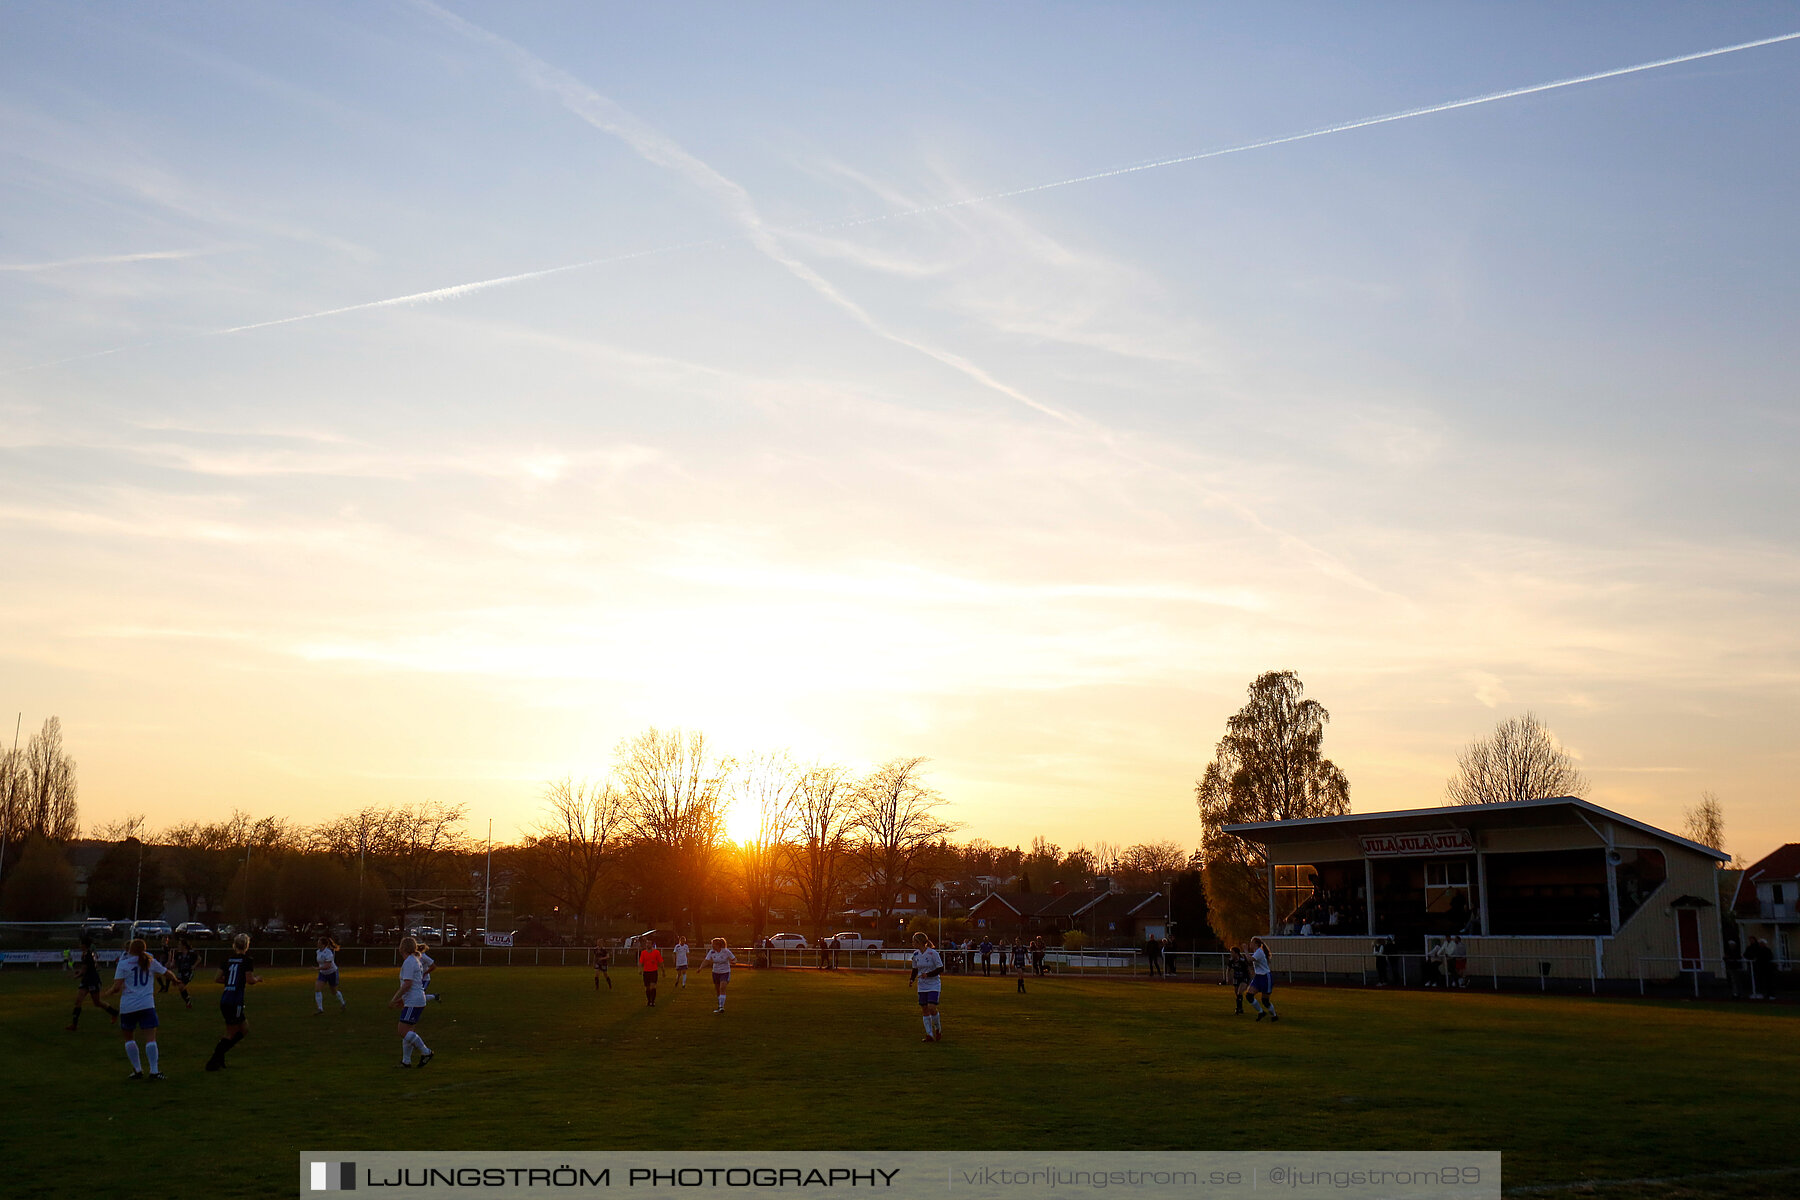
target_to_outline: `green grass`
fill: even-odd
[[[193,1012],[159,997],[165,1085],[129,1084],[120,1036],[90,1009],[78,1034],[64,1033],[74,979],[57,971],[0,972],[0,1106],[10,1147],[7,1195],[65,1194],[91,1161],[135,1164],[133,1178],[180,1178],[184,1196],[288,1193],[298,1150],[417,1149],[1501,1149],[1507,1187],[1800,1166],[1791,1117],[1795,1013],[1740,1006],[1338,989],[1281,989],[1279,1026],[1232,1015],[1230,994],[1219,986],[1034,979],[1021,997],[1010,979],[952,977],[946,985],[946,1043],[926,1046],[904,975],[739,971],[726,1015],[712,1016],[711,986],[702,978],[647,1010],[634,975],[615,970],[615,991],[594,993],[582,968],[441,968],[435,980],[448,1002],[430,1007],[420,1031],[439,1056],[427,1071],[398,1070],[390,969],[345,972],[350,1011],[313,1017],[311,972],[272,970],[251,993],[251,1035],[217,1076],[200,1069],[219,1031],[215,985],[197,987]],[[1781,1195],[1800,1185],[1796,1175],[1688,1185],[1638,1185],[1590,1194],[1613,1196]]]

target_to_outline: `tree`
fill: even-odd
[[[1552,733],[1529,711],[1498,724],[1490,736],[1471,742],[1458,756],[1458,772],[1446,782],[1446,804],[1467,805],[1512,802],[1559,796],[1585,797],[1589,785]]]
[[[560,909],[573,915],[576,938],[586,940],[585,928],[600,883],[616,856],[618,838],[626,823],[624,797],[614,786],[566,777],[547,786],[543,795],[547,812],[525,839],[516,864],[530,885]]]
[[[76,762],[64,752],[60,719],[48,717],[40,731],[31,737],[24,749],[0,753],[0,787],[5,788],[0,800],[0,814],[8,845],[21,845],[32,837],[43,836],[62,843],[74,839],[78,832]]]
[[[1228,720],[1226,735],[1215,745],[1215,754],[1195,788],[1201,822],[1209,921],[1221,938],[1234,943],[1261,930],[1266,921],[1267,882],[1259,869],[1264,864],[1256,846],[1223,830],[1231,824],[1340,815],[1349,812],[1349,783],[1341,770],[1321,753],[1323,732],[1330,715],[1316,700],[1304,699],[1304,685],[1292,670],[1261,674],[1248,688],[1249,702]]]
[[[788,873],[812,928],[815,943],[825,935],[826,924],[837,907],[844,891],[849,832],[856,786],[844,768],[837,766],[817,765],[804,774],[795,799],[792,839],[788,848]]]
[[[754,833],[736,848],[740,879],[755,939],[759,942],[766,932],[770,909],[783,888],[783,867],[788,857],[789,841],[794,825],[797,800],[804,776],[785,752],[752,755],[745,761],[735,777],[733,803],[745,805],[757,817]]]
[[[698,919],[711,867],[723,832],[726,783],[735,764],[710,752],[703,734],[676,729],[664,733],[653,727],[634,738],[622,741],[617,749],[615,773],[624,797],[627,829],[646,847],[648,864],[674,889],[661,903],[680,907],[686,922]]]
[[[182,896],[188,912],[195,915],[216,910],[221,906],[235,866],[230,826],[223,822],[188,822],[165,831],[159,839],[170,885]]]
[[[878,912],[878,928],[885,928],[894,908],[897,894],[916,876],[919,867],[938,841],[957,826],[937,816],[937,810],[945,803],[941,795],[923,783],[924,757],[894,759],[873,771],[858,787],[851,820],[858,840],[858,852],[866,869]]]
[[[157,856],[136,837],[129,837],[109,846],[96,863],[88,878],[86,904],[89,915],[121,919],[129,915],[139,920],[160,917],[163,909],[163,885],[160,863]]]
[[[48,922],[65,920],[75,907],[76,880],[74,871],[60,845],[48,838],[34,836],[6,876],[4,890],[0,892],[0,918],[10,921],[31,922]]]
[[[335,857],[324,853],[289,854],[275,870],[274,899],[276,910],[293,929],[314,925],[330,925],[348,914],[354,902],[356,886],[355,880]]]
[[[1725,823],[1722,804],[1718,796],[1710,791],[1703,791],[1698,803],[1684,811],[1684,835],[1690,840],[1725,853]]]
[[[1164,883],[1189,870],[1190,853],[1173,840],[1133,845],[1116,855],[1113,874],[1116,881],[1128,891],[1161,891]]]

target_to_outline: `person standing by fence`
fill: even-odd
[[[1031,944],[1031,952],[1034,974],[1041,976],[1046,973],[1045,962],[1046,944],[1041,935],[1034,938]]]
[[[991,938],[985,935],[979,946],[981,968],[983,976],[990,976],[994,948]]]

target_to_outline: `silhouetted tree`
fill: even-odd
[[[1215,745],[1215,754],[1195,788],[1201,823],[1209,919],[1219,936],[1233,943],[1261,930],[1266,923],[1267,889],[1260,848],[1223,830],[1231,824],[1340,815],[1349,811],[1349,782],[1341,770],[1322,754],[1322,737],[1330,713],[1315,700],[1304,699],[1304,685],[1293,671],[1263,673],[1248,687],[1248,703],[1229,719],[1226,735]]]
[[[1499,723],[1490,735],[1470,743],[1458,756],[1458,771],[1446,784],[1445,802],[1453,806],[1511,802],[1558,796],[1585,796],[1589,785],[1550,730],[1530,712]]]

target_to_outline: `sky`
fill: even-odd
[[[1800,675],[1800,414],[1795,377],[1800,39],[1291,140],[1300,134],[1800,32],[1792,5],[666,5],[387,3],[0,6],[0,711],[62,719],[88,825],[140,812],[156,827],[242,808],[311,822],[367,804],[453,801],[504,838],[534,819],[546,780],[605,773],[617,743],[649,726],[703,729],[720,749],[851,765],[923,755],[963,834],[1000,843],[1199,841],[1192,785],[1256,674],[1291,668],[1332,715],[1324,749],[1348,774],[1357,812],[1438,804],[1461,746],[1527,709],[1556,731],[1605,805],[1674,829],[1704,789],[1722,798],[1730,850],[1751,858],[1794,838]]]

